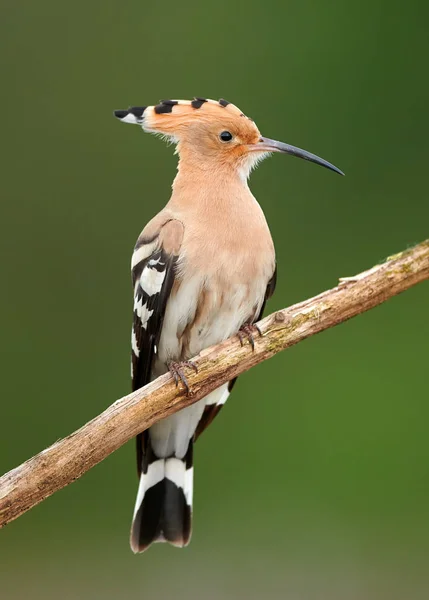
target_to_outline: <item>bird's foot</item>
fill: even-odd
[[[253,351],[255,347],[255,341],[254,337],[256,333],[262,336],[262,332],[256,324],[246,323],[239,330],[237,334],[242,347],[244,344],[244,340],[247,338],[251,346]]]
[[[192,368],[198,374],[198,367],[194,362],[190,361],[185,361],[177,362],[173,361],[168,363],[168,367],[169,371],[173,377],[177,388],[180,380],[181,381],[186,391],[186,395],[190,395],[190,390],[188,382],[184,372],[184,367]]]

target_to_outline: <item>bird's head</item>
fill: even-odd
[[[294,146],[263,137],[253,120],[247,117],[234,105],[222,99],[218,101],[196,98],[192,101],[178,100],[163,100],[157,106],[133,107],[126,110],[115,110],[114,115],[125,123],[140,124],[145,131],[158,134],[177,144],[177,150],[182,160],[188,160],[205,168],[213,168],[221,165],[236,170],[246,179],[254,166],[273,151],[293,155],[326,167],[338,173],[343,174],[337,167],[317,156]]]

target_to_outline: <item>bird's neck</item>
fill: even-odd
[[[207,255],[217,258],[213,265],[219,272],[218,266],[223,264],[225,273],[240,273],[245,260],[250,271],[257,264],[268,262],[271,270],[274,253],[272,241],[263,211],[249,189],[246,178],[240,176],[238,171],[218,163],[211,165],[190,163],[182,158],[179,163],[178,172],[173,184],[173,192],[167,207],[168,214],[182,222],[189,238],[196,245],[207,249]],[[231,256],[236,257],[236,269],[231,266]],[[202,264],[200,268],[206,271],[210,269],[210,265]]]
[[[247,178],[242,175],[235,165],[223,164],[216,160],[207,158],[203,159],[196,157],[187,156],[179,158],[178,171],[173,184],[172,203],[180,202],[181,206],[187,205],[192,206],[198,205],[201,207],[207,205],[217,210],[225,206],[238,205],[253,199],[247,183]]]

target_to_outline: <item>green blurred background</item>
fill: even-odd
[[[112,118],[112,109],[157,102],[159,98],[226,97],[255,119],[263,134],[306,148],[335,163],[347,173],[346,179],[303,161],[278,155],[263,164],[252,177],[251,187],[264,209],[278,250],[279,282],[269,312],[312,295],[429,236],[428,182],[428,2],[369,1],[183,2],[9,0],[2,3],[0,30],[2,149],[1,256],[2,260],[1,327],[2,394],[0,472],[4,472],[75,429],[129,391],[129,345],[131,314],[130,257],[134,242],[146,222],[167,202],[176,163],[172,148]],[[119,598],[347,600],[429,598],[429,518],[428,365],[428,286],[427,282],[363,316],[297,346],[242,376],[226,409],[196,445],[194,534],[191,545],[183,551],[159,544],[142,556],[133,556],[128,545],[129,526],[137,488],[133,442],[126,445],[85,476],[8,526],[0,535],[1,599],[115,599]]]

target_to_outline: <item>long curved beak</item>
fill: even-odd
[[[277,152],[289,154],[317,164],[333,171],[341,175],[345,175],[342,171],[329,162],[309,152],[291,145],[267,138],[261,137],[258,143],[248,146],[249,151],[268,152]]]

